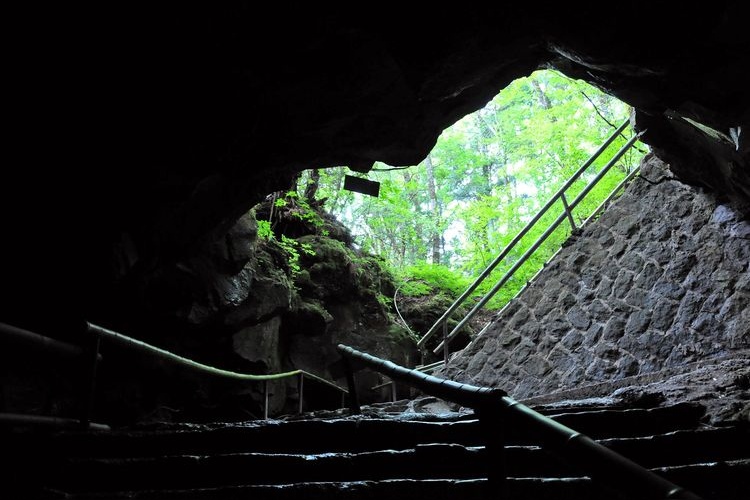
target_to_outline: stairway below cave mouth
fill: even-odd
[[[479,499],[499,497],[486,478],[495,464],[487,455],[479,422],[470,414],[429,415],[404,413],[390,417],[356,416],[218,424],[162,424],[103,432],[18,430],[3,436],[5,490],[13,499],[172,499],[176,500],[283,499],[327,500],[348,499]],[[708,426],[701,423],[704,409],[693,402],[648,409],[621,409],[571,406],[542,412],[708,500],[744,500],[750,485],[750,430],[744,426]],[[512,431],[507,437],[506,455],[509,499],[599,500],[625,498],[588,478],[561,460],[541,449],[534,436]]]

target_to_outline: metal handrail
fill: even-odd
[[[422,348],[429,339],[437,332],[440,327],[470,295],[490,274],[520,240],[536,223],[543,215],[610,145],[628,126],[630,120],[625,120],[621,125],[599,148],[570,178],[548,201],[504,249],[485,269],[459,298],[455,301],[418,342],[418,347]]]
[[[334,383],[312,373],[299,369],[281,373],[260,375],[234,372],[206,365],[178,355],[141,341],[91,323],[87,323],[87,329],[92,333],[115,341],[123,346],[137,349],[159,358],[181,365],[206,374],[230,379],[248,381],[259,381],[264,383],[264,418],[268,419],[268,382],[291,377],[298,377],[299,403],[298,412],[302,414],[303,406],[303,390],[305,378],[321,383],[341,392],[342,396],[342,406],[348,391]]]
[[[299,413],[303,411],[303,382],[305,378],[319,382],[342,393],[342,406],[349,391],[324,378],[304,370],[294,370],[280,373],[259,375],[229,371],[201,363],[97,325],[86,322],[86,330],[96,341],[95,351],[91,354],[88,349],[0,322],[0,333],[3,338],[23,347],[52,352],[65,358],[81,359],[93,354],[93,368],[89,375],[91,380],[87,380],[90,389],[87,393],[91,399],[96,377],[96,366],[102,359],[98,346],[98,339],[105,338],[112,340],[124,347],[132,348],[175,364],[184,366],[201,373],[235,380],[264,382],[264,418],[268,418],[268,382],[291,377],[298,377],[299,399]],[[67,424],[68,419],[27,415],[26,423],[39,423],[44,418],[48,423],[63,422]],[[21,417],[16,414],[0,414],[0,421],[18,421]],[[81,424],[89,425],[88,408],[84,412],[84,417],[79,420]]]
[[[645,130],[630,138],[601,170],[568,206],[570,208],[563,211],[514,264],[506,273],[453,329],[434,350],[435,354],[446,348],[447,343],[451,341],[460,331],[489,301],[541,245],[557,228],[567,218],[571,217],[570,213],[588,194],[625,153],[641,137]]]
[[[498,434],[502,436],[510,425],[531,429],[539,435],[542,446],[577,465],[586,475],[607,485],[636,495],[640,499],[661,499],[702,500],[699,496],[673,483],[576,431],[552,419],[541,414],[511,398],[502,390],[461,383],[429,375],[414,369],[409,369],[388,361],[354,349],[340,343],[337,348],[344,358],[417,388],[430,395],[477,410],[480,421],[493,436],[488,436],[489,444],[494,445],[489,450],[500,455],[491,459],[493,464],[504,464],[503,442],[494,441]],[[490,477],[491,482],[503,489],[506,477],[504,470],[494,470]],[[352,407],[353,412],[358,412],[358,408]],[[353,373],[348,378],[353,381]]]
[[[576,200],[570,204],[565,197],[565,193],[593,163],[629,125],[629,120],[625,120],[620,126],[565,183],[548,201],[475,280],[453,303],[418,342],[418,348],[423,349],[429,339],[443,327],[444,333],[442,343],[433,351],[436,355],[442,348],[444,352],[444,359],[447,364],[447,345],[468,322],[492,297],[552,232],[546,233],[543,239],[533,246],[533,250],[524,254],[512,269],[502,280],[502,284],[496,287],[476,306],[472,310],[449,334],[446,327],[449,318],[492,272],[495,268],[515,247],[520,241],[558,200],[562,201],[565,210],[561,216],[561,220],[554,223],[555,228],[566,218],[570,221],[572,228],[577,229],[572,217],[572,211],[583,198],[599,181],[603,176],[614,164],[637,140],[643,133],[636,135],[621,148]]]

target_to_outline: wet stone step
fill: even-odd
[[[300,483],[291,485],[242,486],[189,490],[174,490],[108,493],[73,495],[65,498],[72,500],[119,500],[123,499],[140,500],[228,500],[251,499],[274,500],[403,500],[425,499],[434,500],[485,500],[489,498],[499,498],[498,489],[492,487],[486,479],[456,480],[445,479],[425,480],[401,479],[397,480],[373,481]],[[591,480],[576,478],[548,479],[530,478],[507,481],[508,498],[543,500],[616,500],[620,497],[611,491],[591,484]],[[47,499],[63,498],[50,493]]]
[[[277,485],[257,485],[227,486],[214,488],[174,489],[66,494],[58,490],[47,490],[34,497],[40,500],[54,499],[83,500],[123,499],[140,500],[228,500],[251,499],[276,500],[383,500],[412,500],[416,498],[428,498],[432,500],[475,500],[499,497],[498,488],[485,479],[436,479],[426,480],[404,479],[392,479],[379,481],[311,482]],[[653,469],[659,474],[699,495],[705,500],[746,500],[749,486],[750,460],[733,461]],[[594,483],[587,478],[524,478],[507,480],[508,499],[556,500],[602,500],[633,499],[607,487]]]
[[[750,427],[725,427],[723,428],[708,428],[693,430],[681,430],[658,435],[633,438],[611,438],[598,441],[607,447],[647,468],[671,465],[684,465],[704,462],[723,461],[745,458],[750,458]]]
[[[51,483],[70,489],[80,489],[82,484],[91,489],[145,489],[153,487],[203,487],[234,484],[277,484],[305,481],[333,481],[399,478],[469,478],[486,477],[497,460],[487,456],[485,447],[466,447],[454,444],[426,444],[411,449],[353,453],[289,454],[245,453],[202,456],[190,455],[144,458],[72,459],[50,464],[47,470],[54,471]],[[747,429],[720,428],[694,431],[679,431],[657,436],[603,440],[603,444],[646,468],[744,458],[748,458],[750,447]],[[584,475],[567,461],[534,446],[508,446],[505,459],[507,474],[512,477],[571,477]]]
[[[549,417],[565,425],[594,439],[599,439],[613,437],[632,437],[659,434],[676,430],[693,429],[700,426],[701,419],[705,414],[705,409],[702,405],[691,403],[681,403],[670,406],[647,409],[605,410],[565,413],[550,413]]]
[[[277,452],[282,453],[353,452],[384,449],[408,449],[422,443],[455,443],[471,446],[484,445],[483,434],[476,420],[448,421],[416,421],[349,417],[341,419],[302,421],[264,421],[218,426],[199,425],[165,429],[125,430],[93,433],[71,432],[9,436],[5,443],[7,449],[29,454],[62,455],[75,454],[82,457],[116,457],[176,454],[201,454],[243,452]],[[552,415],[555,420],[595,439],[651,435],[682,429],[696,428],[704,410],[700,405],[682,404],[669,407],[649,409],[594,411],[556,414]],[[508,445],[539,444],[539,437],[533,433],[520,430],[517,426],[507,429],[506,436]]]
[[[690,490],[699,495],[705,500],[747,500],[750,490],[750,458],[743,459],[677,466],[654,468],[652,471],[681,486]]]
[[[67,491],[166,488],[188,487],[194,488],[224,485],[277,484],[317,481],[355,481],[359,480],[449,478],[454,479],[487,477],[497,460],[489,459],[485,447],[465,447],[458,445],[433,444],[421,445],[409,450],[393,450],[356,453],[330,453],[314,455],[270,454],[255,453],[206,456],[177,456],[160,458],[126,459],[71,460],[51,467],[50,484]],[[509,476],[528,477],[548,476],[553,477],[574,476],[578,473],[536,447],[508,447],[506,451],[507,472]]]

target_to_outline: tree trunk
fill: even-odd
[[[313,169],[310,173],[309,179],[304,192],[304,198],[310,202],[314,201],[316,196],[319,185],[320,179],[320,173],[318,169]]]
[[[437,195],[434,171],[434,167],[429,153],[425,159],[425,163],[427,175],[428,191],[430,213],[433,220],[430,229],[430,243],[432,251],[432,264],[440,264],[441,260],[441,249],[442,231],[440,231],[441,219],[441,215]]]
[[[548,110],[552,108],[551,102],[546,94],[541,87],[537,81],[530,77],[529,81],[537,97],[538,102],[543,109]]]

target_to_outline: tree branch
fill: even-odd
[[[580,91],[583,96],[587,99],[601,119],[605,121],[611,128],[616,129],[618,128],[611,122],[601,113],[596,105],[590,97],[584,92]],[[634,145],[633,148],[646,155],[647,152],[638,147]],[[624,139],[628,139],[621,133],[620,134]]]
[[[601,119],[605,121],[608,125],[614,129],[617,129],[617,126],[616,126],[607,119],[600,111],[597,106],[593,101],[585,92],[581,91],[581,93],[589,102],[593,107],[595,111],[599,116]]]

